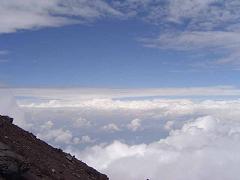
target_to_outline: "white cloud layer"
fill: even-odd
[[[15,117],[17,124],[23,127],[27,127],[40,138],[55,146],[63,149],[74,154],[80,159],[104,173],[114,180],[127,179],[131,180],[140,179],[155,179],[184,180],[188,179],[195,180],[210,180],[214,179],[223,180],[237,180],[239,176],[240,154],[240,100],[236,98],[232,100],[222,98],[222,100],[198,99],[172,99],[166,98],[164,99],[155,97],[140,99],[131,99],[128,93],[124,92],[130,99],[117,99],[109,97],[119,97],[122,93],[116,92],[105,95],[109,99],[95,98],[96,94],[87,98],[76,98],[74,102],[72,97],[64,96],[56,101],[55,97],[60,97],[62,92],[54,96],[46,96],[47,92],[41,93],[39,98],[37,98],[38,93],[34,89],[34,93],[30,93],[30,98],[24,99],[20,98],[17,103],[21,106],[17,107],[16,102],[12,96],[6,91],[1,91],[1,97],[0,108],[1,112]],[[23,111],[25,114],[25,121],[18,121],[19,117],[23,117]],[[107,91],[105,90],[99,94]]]
[[[240,138],[240,124],[239,120],[232,120],[228,121],[210,116],[204,116],[185,123],[181,129],[172,130],[167,138],[148,144],[128,145],[115,140],[112,144],[104,145],[96,145],[78,154],[78,156],[90,164],[109,175],[111,179],[117,180],[126,179],[132,180],[139,179],[156,179],[179,180],[184,180],[188,179],[195,180],[210,180],[214,179],[223,180],[237,180],[240,174],[238,168],[240,164],[240,156],[239,154],[240,146],[239,142]]]
[[[16,97],[20,97],[24,100],[21,101],[21,106],[24,106],[24,103],[26,103],[28,107],[37,105],[43,107],[45,106],[50,107],[71,106],[71,102],[75,101],[74,102],[73,107],[76,106],[78,101],[87,100],[91,100],[95,99],[97,103],[105,100],[102,99],[122,98],[130,98],[153,97],[169,97],[167,96],[176,97],[180,97],[203,96],[240,96],[240,89],[236,87],[230,86],[216,86],[214,87],[199,87],[177,88],[159,88],[125,89],[108,89],[100,88],[96,89],[92,88],[34,88],[19,88],[5,89],[5,91],[11,90]],[[26,100],[30,98],[30,102],[37,102],[32,104]]]

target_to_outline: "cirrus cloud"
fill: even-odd
[[[107,2],[100,0],[54,0],[50,1],[46,0],[37,1],[33,0],[25,0],[21,1],[15,0],[7,1],[9,0],[2,0],[0,3],[0,33],[8,33],[15,32],[19,30],[37,29],[47,27],[58,27],[71,24],[83,23],[87,21],[91,21],[103,17],[108,16],[119,16],[122,14],[111,7]]]

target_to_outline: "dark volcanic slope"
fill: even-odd
[[[70,155],[65,153],[58,149],[54,148],[42,141],[38,139],[32,134],[23,130],[16,126],[11,123],[11,119],[0,115],[0,180],[5,179],[16,179],[35,180],[42,179],[47,180],[51,179],[72,180],[108,180],[107,176],[100,173]]]

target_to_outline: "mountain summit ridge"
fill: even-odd
[[[73,156],[69,154],[64,152],[60,149],[54,148],[43,141],[36,138],[36,136],[28,132],[13,124],[13,119],[7,116],[0,116],[0,180],[57,180],[108,180],[108,177],[105,175],[100,173],[77,159]]]

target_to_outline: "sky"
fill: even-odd
[[[239,3],[235,0],[226,1],[208,0],[201,1],[197,0],[188,0],[184,1],[174,0],[167,1],[161,0],[137,0],[115,1],[55,0],[50,2],[46,0],[39,1],[25,0],[21,3],[15,0],[9,1],[1,0],[0,48],[1,78],[1,83],[14,87],[98,87],[121,88],[180,87],[229,85],[240,86],[238,81],[239,67]]]
[[[111,180],[137,180],[141,179],[192,180],[238,180],[240,161],[240,83],[239,79],[240,61],[240,1],[236,0],[50,0],[0,0],[0,113],[14,117],[15,124],[35,134],[39,138],[74,155],[96,169],[108,175]]]

